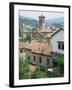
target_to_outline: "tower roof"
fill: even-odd
[[[39,17],[40,18],[45,18],[45,15],[44,17],[42,13]]]

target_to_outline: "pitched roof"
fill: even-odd
[[[51,55],[51,45],[50,44],[40,43],[30,43],[32,44],[24,43],[20,43],[19,47],[20,45],[20,48],[31,49],[31,52],[34,53],[46,55]],[[23,44],[23,45],[22,46],[22,44]]]
[[[31,45],[27,42],[28,43],[20,42],[19,44],[19,48],[22,49],[26,48],[27,49],[31,49]]]
[[[42,15],[38,17],[40,18],[44,18],[46,17],[41,14]]]
[[[25,42],[20,42],[19,44],[19,48],[24,49],[22,48],[31,50],[31,52],[39,54],[47,55],[51,55],[51,44],[48,43],[48,44],[38,42],[34,42],[28,43],[29,42],[23,43]],[[61,28],[59,29],[58,30],[53,32],[54,33],[49,33],[47,37],[51,37],[55,35],[55,34],[61,30],[65,30]],[[40,35],[42,34],[38,32]],[[45,31],[45,30],[44,29],[44,31]],[[43,34],[42,35],[43,37]]]
[[[51,37],[58,33],[60,31],[65,29],[62,28],[60,28],[54,32],[51,36]]]
[[[50,54],[51,50],[51,45],[43,43],[37,43],[37,44],[33,46],[31,52],[35,52],[35,53],[47,55],[52,55]]]
[[[47,36],[45,36],[50,38],[55,31],[50,31],[52,30],[44,28],[42,29],[41,29],[38,31],[41,35],[42,33],[45,38],[44,32],[45,33],[47,34]]]
[[[43,37],[44,37],[43,33],[40,33],[39,31],[32,34],[32,36],[33,36],[37,35],[35,36],[39,35]]]

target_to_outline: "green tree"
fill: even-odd
[[[28,75],[29,69],[29,67],[26,60],[24,60],[24,58],[20,56],[19,61],[19,79],[28,79],[29,77],[29,73]]]
[[[53,56],[53,63],[54,67],[60,68],[59,69],[59,73],[63,74],[64,72],[64,55],[59,54],[55,56]]]
[[[46,78],[47,76],[46,72],[41,70],[40,67],[37,66],[36,70],[33,72],[31,78]]]
[[[30,43],[31,42],[31,38],[30,34],[26,34],[26,38],[25,36],[24,41],[28,41]]]

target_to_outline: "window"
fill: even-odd
[[[61,47],[61,44],[59,42],[58,44],[58,49],[62,48]]]
[[[36,61],[36,56],[33,56],[33,60]]]
[[[49,64],[49,60],[51,59],[47,59],[47,66]]]
[[[43,58],[39,57],[39,63],[42,63],[42,59]]]
[[[58,41],[58,49],[60,50],[64,50],[64,42],[62,42]]]
[[[62,44],[62,50],[64,50],[64,44]]]

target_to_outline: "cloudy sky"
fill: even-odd
[[[64,17],[64,13],[62,12],[46,12],[42,11],[44,12],[40,11],[29,11],[19,10],[19,15],[21,16],[30,17],[38,20],[38,18],[42,13],[43,17],[44,15],[46,19],[51,19],[60,17]]]

